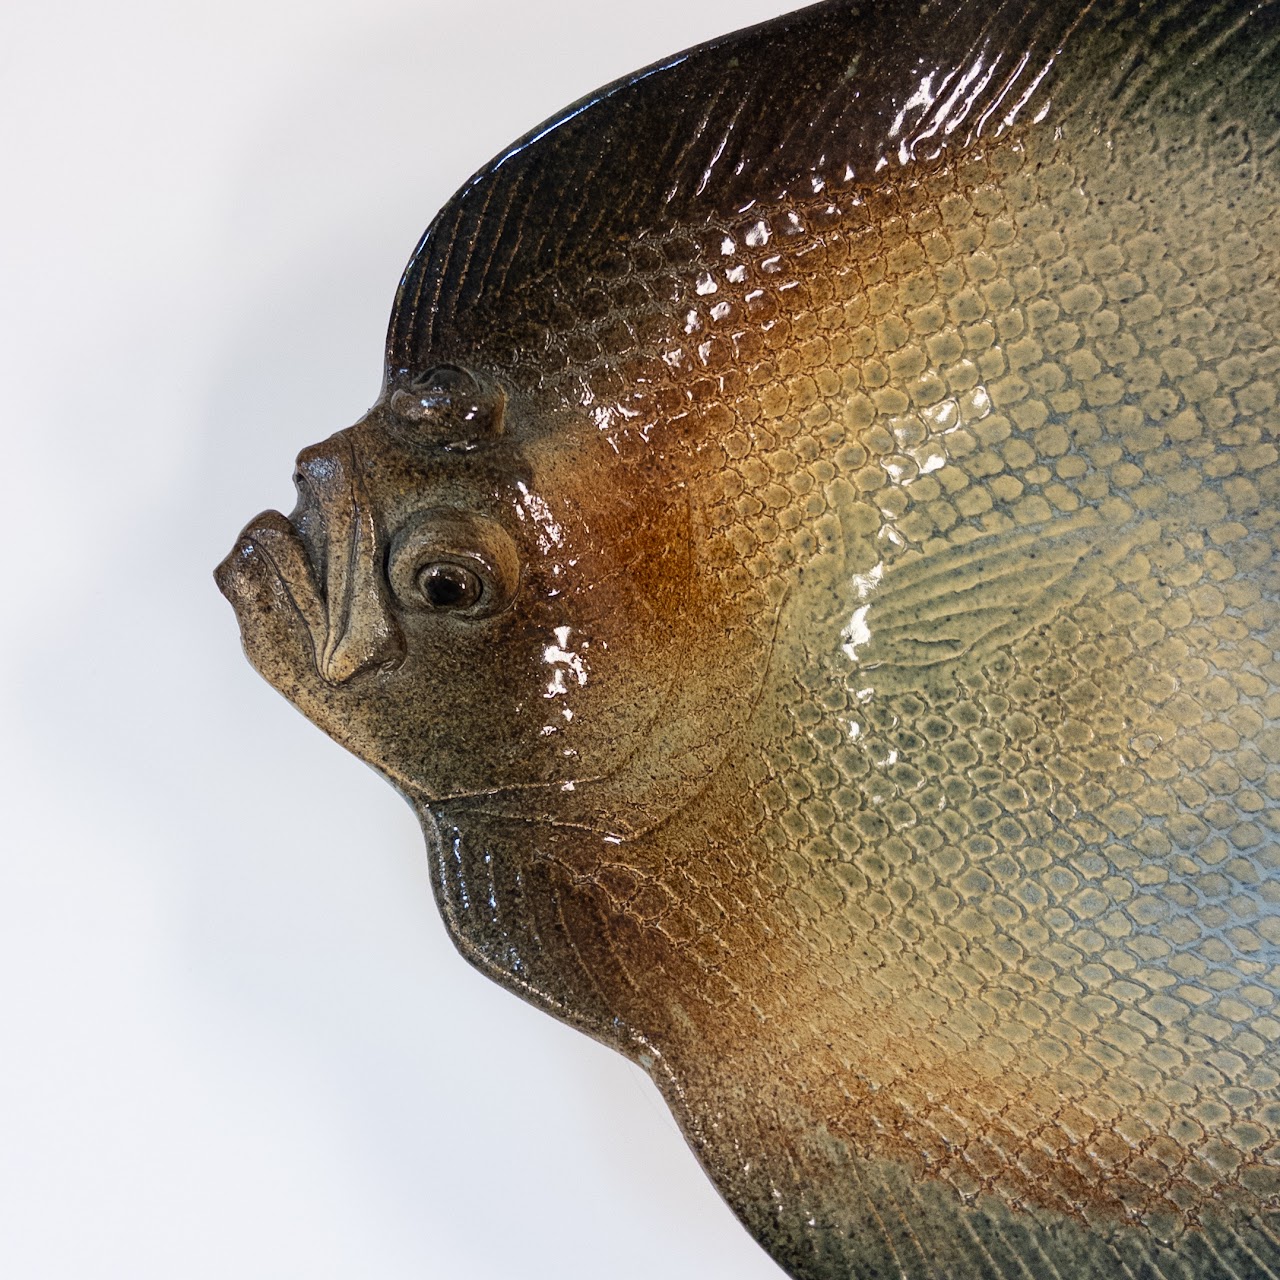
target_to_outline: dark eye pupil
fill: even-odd
[[[446,564],[437,564],[426,567],[420,575],[419,580],[423,595],[428,604],[436,608],[465,608],[477,602],[481,591],[480,584],[475,575],[461,566]]]
[[[438,575],[429,580],[426,590],[427,598],[433,605],[440,606],[456,605],[463,598],[466,589],[464,584],[446,576]]]

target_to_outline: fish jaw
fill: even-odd
[[[367,642],[364,651],[378,656],[357,670],[344,670],[331,656],[344,651],[332,644],[333,627],[312,559],[296,526],[278,511],[266,511],[251,520],[214,573],[215,583],[236,614],[246,658],[263,679],[328,736],[379,772],[413,804],[431,803],[436,790],[429,753],[421,753],[418,767],[410,768],[387,749],[388,728],[396,723],[388,708],[396,702],[406,652],[398,627],[380,628],[372,634],[390,637],[390,643],[375,652]]]
[[[304,615],[315,640],[317,668],[326,682],[337,687],[367,671],[397,663],[405,656],[404,638],[390,610],[381,564],[384,551],[372,503],[367,492],[349,432],[343,432],[326,442],[303,451],[298,460],[297,479],[301,509],[312,508],[326,536],[322,588],[318,574],[313,574],[298,532],[282,541],[289,564],[284,579],[300,581],[295,600],[304,601],[312,616]],[[323,616],[314,608],[317,598],[322,602]]]
[[[328,634],[325,611],[315,575],[296,529],[280,512],[266,511],[249,522],[213,575],[220,591],[232,606],[240,628],[243,649],[255,671],[326,732],[331,732],[332,718],[325,712],[325,683],[318,670]]]
[[[253,518],[238,537],[235,547],[215,570],[215,581],[237,613],[246,647],[252,644],[247,628],[254,625],[249,600],[262,589],[248,566],[260,563],[261,573],[273,581],[272,599],[290,611],[305,630],[307,642],[297,657],[328,685],[336,688],[372,669],[393,666],[404,658],[404,639],[385,602],[368,521],[357,511],[350,523],[356,526],[335,544],[341,555],[331,555],[326,566],[329,590],[323,591],[299,530],[281,513],[270,509]]]

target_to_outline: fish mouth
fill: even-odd
[[[346,518],[326,523],[329,532],[324,581],[320,579],[301,535],[290,519],[274,509],[261,513],[247,524],[232,549],[214,571],[215,584],[237,613],[246,650],[259,671],[279,687],[271,671],[282,660],[302,664],[331,687],[343,686],[361,676],[398,667],[406,657],[402,634],[388,607],[377,542],[371,535],[372,524],[358,509]],[[288,639],[266,621],[272,614],[291,614],[292,634]],[[272,646],[296,652],[269,652]],[[298,645],[298,630],[306,639]]]
[[[215,583],[236,612],[242,627],[251,620],[252,602],[262,596],[264,586],[274,586],[304,626],[312,643],[313,659],[317,666],[327,632],[326,610],[315,575],[299,534],[286,516],[270,509],[253,518],[240,533],[233,548],[214,570]]]

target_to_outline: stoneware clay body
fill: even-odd
[[[793,1277],[1273,1278],[1280,1274],[1280,675],[1277,591],[1280,341],[1280,18],[1270,2],[831,0],[674,57],[578,103],[486,165],[439,214],[413,256],[393,306],[383,393],[364,419],[300,454],[297,509],[252,520],[217,573],[256,669],[314,722],[392,781],[421,816],[441,911],[462,954],[500,983],[640,1062],[658,1083],[708,1174],[755,1237]]]

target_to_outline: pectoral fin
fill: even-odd
[[[856,640],[847,646],[860,666],[876,669],[880,686],[898,670],[909,683],[913,672],[958,660],[980,664],[1001,647],[1048,623],[1106,581],[1107,571],[1131,551],[1135,535],[1110,529],[1091,510],[1054,523],[992,535],[935,555],[900,562],[875,577],[861,577]]]

